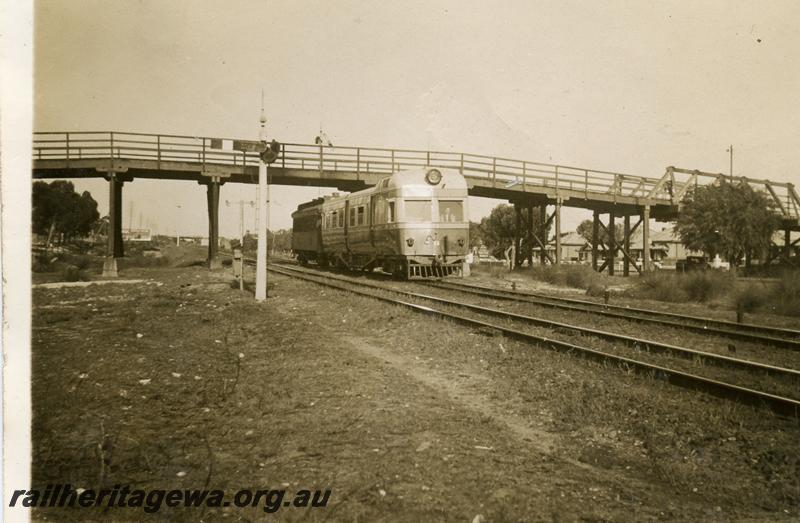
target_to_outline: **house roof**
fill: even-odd
[[[563,233],[561,237],[561,245],[574,245],[581,246],[587,243],[587,241],[580,233],[574,232]]]

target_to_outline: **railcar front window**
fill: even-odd
[[[439,222],[459,222],[463,221],[463,202],[459,200],[439,200]]]
[[[405,221],[410,222],[424,222],[431,221],[432,217],[432,204],[431,200],[405,200]]]
[[[395,220],[395,203],[394,201],[390,201],[389,203],[388,201],[387,218],[387,223],[393,223]]]

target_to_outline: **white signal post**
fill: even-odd
[[[268,219],[267,204],[268,200],[267,169],[267,165],[261,158],[259,162],[258,205],[258,214],[259,220],[256,268],[256,282],[255,297],[257,301],[265,301],[267,297],[267,268],[266,263],[268,231]],[[266,118],[263,106],[263,92],[262,94],[262,106],[260,118],[260,129],[259,138],[262,143],[266,145],[266,130],[265,130]]]

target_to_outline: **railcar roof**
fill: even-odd
[[[430,185],[425,179],[427,173],[431,168],[421,168],[399,171],[381,180],[378,185],[359,191],[343,195],[336,194],[320,198],[301,204],[292,216],[302,211],[315,208],[325,203],[334,202],[348,198],[368,195],[378,188],[385,189],[392,189],[414,187],[429,189],[433,188],[462,189],[466,191],[468,187],[466,180],[456,169],[436,168],[442,173],[442,180],[435,186]]]

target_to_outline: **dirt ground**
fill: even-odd
[[[796,521],[800,514],[800,429],[796,420],[778,419],[769,413],[671,387],[655,380],[548,351],[286,277],[271,276],[274,287],[266,304],[255,304],[250,293],[232,288],[229,270],[211,272],[198,267],[129,269],[121,277],[142,282],[34,290],[33,365],[33,486],[65,482],[85,489],[124,483],[134,488],[219,488],[231,492],[241,488],[332,489],[327,508],[299,509],[287,507],[270,516],[258,508],[164,508],[149,519],[188,521],[258,521],[269,519],[288,521]],[[62,521],[139,521],[148,516],[135,508],[117,509],[48,509],[35,512],[36,519]]]

